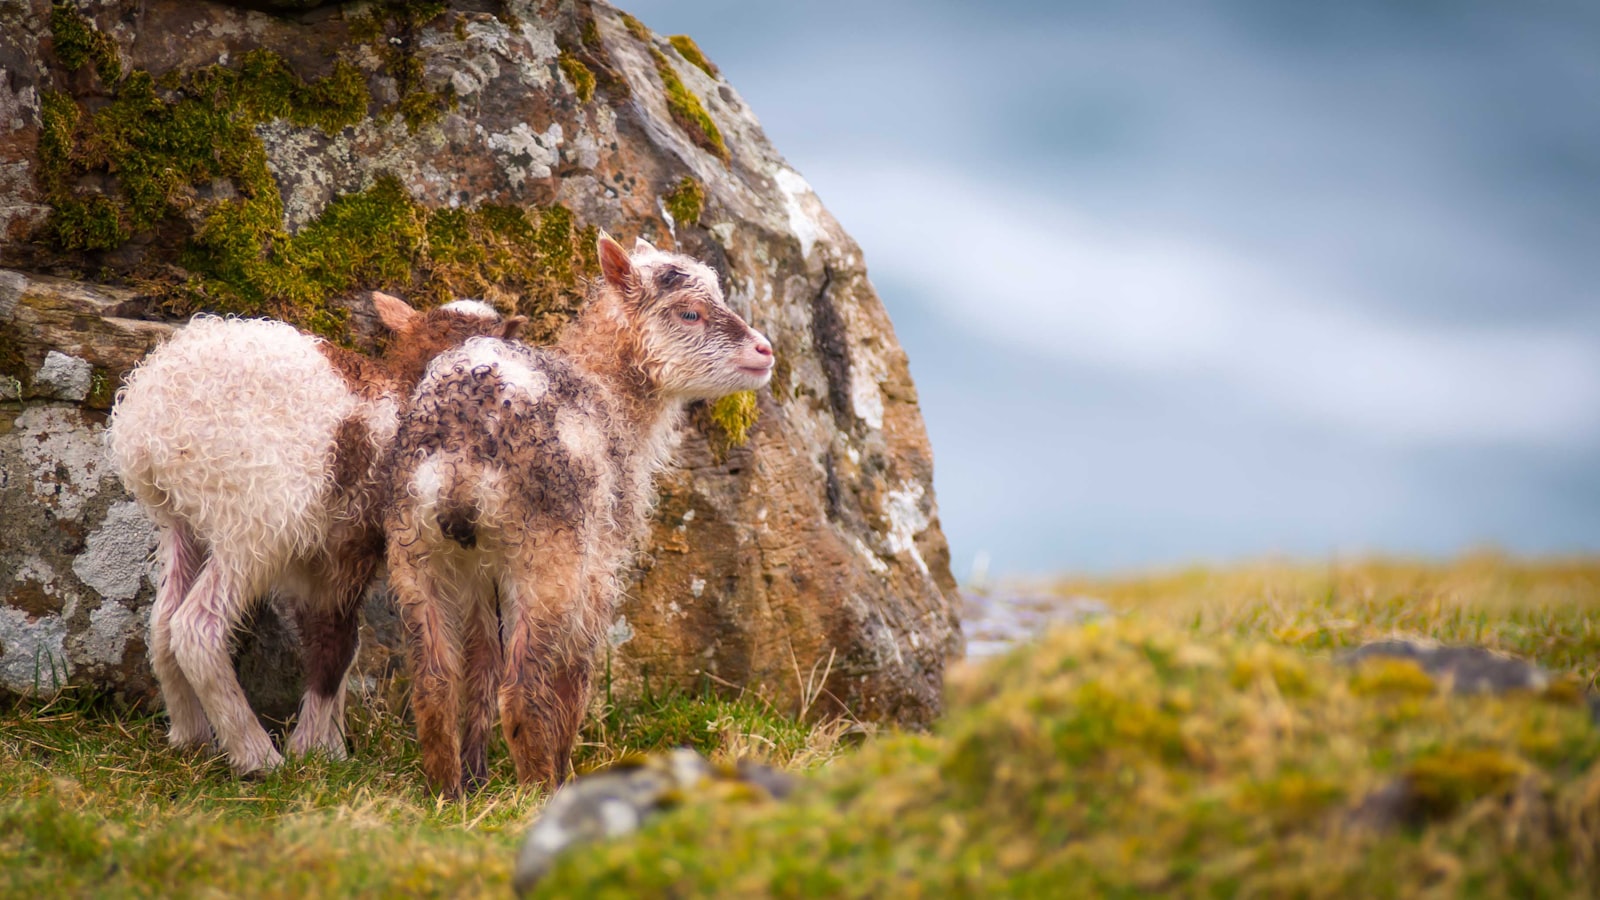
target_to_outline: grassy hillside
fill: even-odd
[[[691,743],[721,758],[750,754],[813,773],[797,799],[783,806],[696,801],[628,840],[573,853],[541,887],[546,896],[934,896],[1106,894],[1600,896],[1600,735],[1580,697],[1600,667],[1600,561],[1530,564],[1483,556],[1440,567],[1377,562],[1315,567],[1265,565],[1111,580],[1063,580],[1051,589],[1102,597],[1120,614],[951,675],[949,713],[932,735],[879,735],[855,750],[842,748],[843,722],[808,728],[752,699],[670,698],[591,722],[581,760],[595,766],[626,752]],[[400,713],[403,684],[360,697],[352,716],[353,760],[297,762],[259,782],[236,782],[219,761],[176,756],[161,743],[162,724],[73,697],[0,711],[0,894],[505,895],[517,838],[543,798],[515,786],[502,753],[488,790],[464,804],[438,804],[423,793],[411,733]],[[1333,663],[1333,650],[1394,633],[1484,644],[1535,658],[1560,676],[1543,697],[1459,698],[1445,695],[1413,664],[1375,661],[1353,671]]]
[[[998,660],[958,670],[950,679],[948,716],[931,736],[887,736],[820,774],[801,798],[785,806],[696,805],[659,821],[635,839],[576,853],[542,886],[543,896],[1146,896],[1598,896],[1600,892],[1600,736],[1581,695],[1600,665],[1600,566],[1592,562],[1525,564],[1484,556],[1441,567],[1379,562],[1317,567],[1266,565],[1125,579],[1063,580],[1053,590],[1104,598],[1120,615],[1086,627],[1064,630]],[[1334,663],[1332,650],[1392,634],[1477,643],[1532,656],[1560,675],[1544,696],[1456,697],[1444,693],[1412,662],[1374,661],[1353,670]]]

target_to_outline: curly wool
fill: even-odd
[[[323,500],[332,488],[334,432],[361,402],[317,346],[323,342],[280,322],[198,316],[134,370],[118,396],[109,431],[111,453],[126,486],[164,524],[183,521],[206,546],[215,561],[236,571],[253,593],[262,591],[274,570],[322,545],[329,523]]]

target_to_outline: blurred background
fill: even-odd
[[[936,492],[959,579],[984,556],[993,575],[1095,572],[1278,555],[1314,559],[1373,552],[1440,557],[1487,545],[1535,555],[1600,550],[1600,3],[1467,0],[985,2],[621,0],[656,32],[691,34],[760,117],[769,136],[857,240],[909,356],[936,456]]]

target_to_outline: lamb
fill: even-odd
[[[345,755],[343,726],[344,678],[356,648],[358,602],[383,555],[381,462],[396,431],[400,407],[433,355],[474,335],[512,336],[525,319],[504,319],[484,302],[457,301],[423,314],[390,295],[374,294],[379,319],[393,332],[381,361],[342,349],[281,322],[198,316],[132,371],[114,404],[108,434],[111,455],[124,483],[158,525],[158,555],[164,569],[149,623],[149,653],[170,720],[168,742],[179,749],[217,744],[239,775],[273,768],[283,761],[251,710],[233,671],[228,640],[256,597],[275,590],[294,611],[306,661],[306,689],[288,750],[299,755],[319,748],[337,759]]]
[[[637,242],[632,255],[604,234],[597,242],[602,273],[585,308],[552,349],[476,337],[435,359],[415,392],[396,439],[389,512],[385,515],[390,581],[409,641],[413,676],[412,701],[426,777],[433,791],[452,798],[483,784],[497,695],[501,724],[520,781],[555,787],[564,780],[589,696],[594,654],[614,609],[616,573],[652,503],[652,478],[669,460],[685,404],[764,386],[772,376],[772,345],[726,306],[713,271],[697,261]]]

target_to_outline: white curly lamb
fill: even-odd
[[[163,575],[151,616],[149,650],[170,719],[169,743],[183,748],[216,742],[238,774],[272,768],[283,761],[252,712],[234,673],[230,656],[231,635],[255,599],[274,590],[293,608],[307,663],[306,691],[288,749],[295,754],[318,748],[342,758],[344,677],[355,652],[358,602],[382,556],[380,463],[396,431],[400,406],[433,355],[474,335],[508,336],[523,320],[504,320],[485,304],[461,300],[424,314],[393,297],[373,295],[381,321],[394,332],[382,360],[368,359],[278,322],[198,316],[130,373],[113,409],[107,440],[124,483],[157,522]]]

